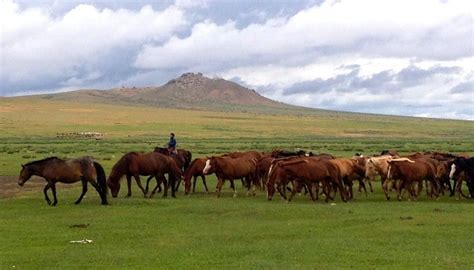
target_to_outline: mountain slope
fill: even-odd
[[[241,86],[233,82],[222,79],[214,79],[208,78],[199,73],[186,73],[175,79],[173,79],[164,85],[159,87],[129,88],[124,88],[108,90],[81,90],[63,93],[43,95],[41,97],[47,99],[86,102],[115,103],[124,104],[141,104],[162,107],[196,109],[228,109],[233,110],[239,108],[264,108],[284,109],[293,108],[293,106],[274,101],[262,96],[255,91]]]

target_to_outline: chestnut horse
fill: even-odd
[[[191,184],[191,178],[193,178],[193,186],[192,191],[194,194],[197,178],[200,176],[203,182],[206,192],[207,193],[208,192],[208,188],[206,182],[205,174],[203,172],[204,168],[206,164],[207,158],[198,158],[194,160],[193,160],[187,169],[184,174],[184,180],[183,180],[185,187],[185,194],[188,194],[190,192]]]
[[[413,161],[409,160],[394,159],[388,161],[389,165],[389,171],[387,175],[387,181],[394,179],[399,179],[399,180],[396,186],[397,192],[397,197],[399,201],[402,199],[401,194],[401,189],[403,185],[408,191],[410,197],[416,200],[421,190],[422,180],[427,180],[431,182],[434,187],[433,191],[434,191],[436,198],[438,195],[437,190],[437,185],[435,180],[436,176],[436,168],[431,162],[426,159],[419,158]],[[418,182],[419,187],[417,192],[414,191],[413,186],[414,182]],[[391,198],[384,189],[387,200]]]
[[[113,167],[108,179],[107,184],[111,190],[113,197],[117,197],[120,187],[120,180],[124,175],[126,176],[128,189],[127,197],[131,197],[131,178],[134,177],[138,186],[142,191],[146,198],[147,193],[143,187],[140,180],[140,175],[147,176],[152,175],[156,177],[157,181],[157,187],[152,191],[151,197],[155,193],[161,181],[165,183],[165,189],[163,197],[167,197],[168,187],[171,187],[172,196],[175,197],[175,191],[174,187],[176,179],[181,178],[182,175],[181,170],[176,163],[171,157],[156,152],[146,153],[130,152],[121,157]],[[169,183],[167,183],[164,175],[166,172],[169,176]]]
[[[312,200],[314,201],[318,199],[318,191],[316,191],[316,197],[313,191],[313,187],[319,187],[320,182],[326,195],[326,203],[330,198],[330,186],[333,185],[339,189],[341,199],[346,203],[346,193],[343,187],[338,167],[336,166],[328,160],[311,158],[301,158],[287,161],[281,161],[274,163],[270,170],[267,185],[267,199],[271,200],[275,191],[275,184],[278,184],[278,189],[283,198],[286,198],[285,193],[285,189],[288,179],[293,179],[295,185],[289,198],[288,201],[290,201],[296,193],[304,185],[308,186],[308,189]]]
[[[250,158],[247,156],[243,155],[237,158],[233,158],[228,156],[217,157],[213,157],[209,158],[206,162],[205,168],[203,170],[203,174],[207,174],[212,171],[216,174],[218,181],[216,188],[217,197],[220,197],[221,190],[225,180],[227,179],[231,180],[245,178],[247,182],[247,188],[250,193],[250,189],[251,183],[255,174],[256,164],[256,158]],[[236,197],[237,193],[234,186],[234,197]]]
[[[48,205],[57,206],[56,188],[55,185],[58,182],[69,184],[81,181],[83,189],[80,197],[76,200],[75,204],[79,204],[87,191],[87,184],[90,183],[96,189],[100,196],[102,205],[108,204],[107,199],[107,195],[106,178],[104,170],[102,166],[91,158],[86,156],[75,159],[64,160],[56,157],[51,157],[41,160],[31,162],[23,165],[19,176],[18,183],[21,186],[34,175],[42,177],[48,182],[43,191]],[[53,194],[54,200],[52,203],[48,196],[47,191],[51,188]]]

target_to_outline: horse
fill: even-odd
[[[266,183],[268,179],[268,172],[271,165],[274,159],[272,156],[266,156],[257,160],[257,167],[255,173],[255,178],[260,184],[263,190],[265,187]]]
[[[48,182],[43,191],[45,198],[48,204],[53,206],[57,205],[56,189],[55,184],[58,182],[69,184],[81,181],[83,189],[81,195],[75,202],[75,204],[79,204],[87,191],[87,184],[90,183],[96,190],[99,194],[103,205],[107,205],[107,190],[105,173],[103,167],[97,162],[90,157],[85,156],[80,158],[64,160],[57,157],[51,157],[27,163],[23,165],[19,176],[18,183],[21,186],[34,175],[42,177]],[[55,201],[51,202],[46,191],[51,188],[53,195]]]
[[[372,157],[368,158],[365,163],[365,178],[368,179],[369,183],[373,181],[375,181],[375,176],[380,174],[382,188],[384,184],[387,176],[388,170],[388,162],[386,162],[394,157],[391,155],[382,155],[384,156]]]
[[[345,202],[347,201],[346,194],[341,181],[339,168],[328,160],[309,158],[302,158],[286,161],[281,161],[274,163],[269,173],[269,178],[267,184],[267,199],[271,200],[275,191],[275,184],[278,184],[278,190],[284,199],[285,197],[285,186],[287,183],[288,179],[294,179],[295,185],[290,196],[286,201],[290,201],[303,184],[307,186],[312,200],[314,201],[318,199],[318,191],[316,191],[316,197],[313,192],[313,186],[319,187],[320,182],[326,195],[326,203],[330,198],[330,185],[334,185],[340,192],[341,199]]]
[[[206,162],[205,168],[203,170],[203,174],[207,174],[213,172],[216,174],[218,181],[216,188],[217,197],[220,197],[221,190],[223,184],[226,179],[232,180],[237,179],[244,178],[247,180],[247,184],[248,192],[250,192],[251,183],[255,174],[256,164],[256,159],[247,157],[243,155],[237,158],[233,158],[228,156],[217,157],[213,157],[209,158]],[[236,197],[237,193],[234,186],[234,197]]]
[[[370,157],[363,156],[362,154],[358,153],[356,153],[351,159],[355,161],[357,165],[358,165],[364,168],[365,171],[367,161]],[[372,184],[371,179],[370,179],[366,177],[367,175],[368,174],[364,173],[362,181],[363,181],[367,180],[368,186],[369,184],[370,192],[372,193],[374,192]],[[362,187],[360,184],[358,192],[361,193],[362,191]],[[372,177],[372,181],[375,177],[376,172],[375,171]],[[365,187],[365,182],[364,185]]]
[[[467,184],[471,199],[474,198],[474,158],[458,157],[453,161],[449,175],[449,179],[456,179],[462,171],[464,172],[466,180],[466,184]],[[461,189],[462,181],[458,181],[457,186],[458,193],[462,193],[463,197],[469,198],[463,194]]]
[[[183,180],[185,187],[185,194],[188,194],[190,192],[191,182],[191,178],[195,178],[193,180],[193,186],[192,191],[194,194],[197,178],[200,176],[203,182],[206,192],[207,193],[208,192],[208,188],[206,182],[205,174],[203,172],[204,168],[206,164],[207,158],[198,158],[194,160],[193,160],[187,169],[184,174],[184,180]]]
[[[330,162],[338,167],[340,172],[340,176],[345,186],[346,184],[349,194],[349,199],[353,199],[353,180],[357,180],[359,182],[359,186],[363,188],[365,192],[367,198],[367,191],[363,179],[365,175],[365,168],[356,163],[357,161],[350,159],[330,159],[329,162]]]
[[[406,159],[393,159],[388,161],[389,165],[389,170],[387,176],[387,182],[391,179],[399,179],[399,180],[396,186],[397,192],[397,197],[399,201],[402,199],[401,194],[401,189],[403,185],[408,191],[411,198],[416,199],[421,190],[422,182],[425,179],[430,181],[435,188],[433,189],[436,197],[438,196],[435,179],[436,179],[436,168],[431,162],[426,159],[422,159],[422,158],[414,160]],[[418,192],[415,192],[412,186],[414,182],[418,182]],[[387,200],[391,198],[385,193]]]
[[[160,153],[171,157],[175,160],[176,164],[181,168],[183,174],[188,167],[189,167],[192,157],[192,153],[189,151],[182,149],[177,149],[177,154],[172,153],[170,154],[167,148],[157,147],[155,147],[154,152]],[[146,186],[145,191],[148,192],[149,188],[149,184],[150,182],[154,176],[152,175],[148,177]],[[178,191],[180,183],[180,179],[176,180],[178,181],[176,185],[175,191]],[[158,186],[158,192],[161,192],[161,186]],[[160,182],[158,179],[156,181]]]
[[[157,147],[155,147],[154,152],[157,152],[162,154],[171,156],[175,156],[179,157],[182,161],[182,170],[184,171],[189,167],[192,160],[192,154],[191,152],[184,149],[177,149],[177,154],[170,154],[167,148]]]
[[[120,180],[124,175],[126,176],[128,189],[127,197],[131,197],[131,178],[134,177],[138,186],[142,191],[145,198],[147,194],[140,181],[140,175],[146,176],[153,175],[157,180],[157,185],[151,193],[150,198],[154,195],[161,181],[165,183],[165,189],[163,197],[167,197],[168,187],[171,186],[172,197],[175,197],[175,191],[174,187],[176,179],[181,178],[182,175],[181,170],[176,163],[171,157],[155,152],[147,153],[129,152],[120,158],[113,167],[108,179],[107,184],[111,190],[112,196],[117,197],[120,187]],[[169,176],[169,183],[166,183],[166,179],[164,176],[167,172]]]

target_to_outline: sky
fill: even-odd
[[[186,72],[201,72],[207,77],[228,79],[253,89],[266,97],[294,105],[334,110],[427,117],[474,120],[474,23],[473,19],[474,1],[468,0],[337,0],[263,1],[238,0],[114,1],[24,1],[0,0],[0,97],[59,92],[81,89],[108,89],[119,87],[159,86]]]

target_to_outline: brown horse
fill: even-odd
[[[274,159],[272,156],[266,156],[262,158],[260,158],[257,162],[257,166],[255,174],[255,178],[260,184],[263,190],[265,187],[266,183],[268,179],[268,172],[271,165]]]
[[[318,187],[321,182],[326,196],[326,203],[330,198],[330,186],[332,185],[339,189],[341,199],[346,203],[346,193],[343,187],[338,167],[336,166],[328,160],[311,158],[301,158],[299,159],[293,159],[289,161],[282,161],[274,163],[269,173],[269,178],[267,184],[267,199],[270,201],[275,191],[275,184],[279,185],[278,189],[284,198],[286,180],[293,179],[295,183],[295,187],[293,189],[288,201],[290,201],[303,184],[304,185],[308,186],[310,195],[313,201],[317,200],[318,192],[316,190],[316,197],[313,192],[313,187]]]
[[[250,190],[251,183],[255,174],[256,164],[256,158],[250,158],[247,156],[241,156],[237,158],[233,158],[228,156],[224,156],[222,157],[212,157],[206,161],[206,165],[203,170],[203,174],[206,174],[212,171],[216,174],[218,181],[216,188],[217,197],[220,197],[221,190],[225,180],[227,179],[231,180],[245,178],[247,181],[247,185],[249,192]],[[234,186],[234,198],[237,194]]]
[[[435,196],[438,196],[437,190],[437,186],[435,181],[436,175],[436,167],[430,162],[425,159],[420,158],[413,161],[409,160],[389,160],[389,171],[387,175],[387,181],[394,179],[399,179],[399,180],[396,186],[397,192],[397,196],[398,200],[402,200],[401,193],[401,188],[404,187],[408,190],[409,196],[415,200],[419,194],[421,190],[422,180],[429,180],[435,188],[434,187]],[[419,187],[417,192],[414,191],[413,186],[414,183],[418,183]],[[386,192],[387,199],[391,199],[390,198]]]
[[[167,148],[157,147],[155,147],[154,152],[157,152],[162,154],[176,157],[176,159],[180,158],[180,163],[179,161],[178,165],[183,164],[179,167],[182,167],[182,170],[183,172],[189,167],[192,160],[192,154],[191,152],[184,149],[177,149],[177,155],[175,154],[170,154]]]
[[[141,184],[139,175],[147,176],[152,175],[156,177],[157,181],[157,185],[150,196],[151,197],[156,191],[160,182],[167,183],[164,174],[169,174],[169,183],[165,184],[165,189],[163,197],[167,196],[168,189],[171,185],[172,196],[175,197],[175,188],[174,190],[175,181],[182,176],[180,168],[172,158],[156,152],[145,153],[130,152],[126,154],[114,165],[107,181],[108,186],[111,190],[113,197],[117,197],[120,187],[120,179],[126,174],[128,190],[127,197],[131,197],[131,178],[134,177],[139,187],[146,198],[147,193]]]
[[[181,172],[184,173],[184,172],[189,166],[192,158],[192,154],[191,152],[184,149],[177,149],[177,154],[169,153],[168,148],[156,147],[155,146],[154,152],[160,153],[169,156],[173,158],[177,165],[181,168]],[[154,176],[152,175],[148,177],[146,186],[145,191],[147,193],[149,189],[149,184],[152,179]],[[181,180],[182,179],[178,179],[177,182],[176,186],[175,191],[178,191]],[[158,192],[161,192],[161,187],[162,186],[158,185]],[[159,179],[156,179],[159,184]]]
[[[206,164],[207,158],[198,158],[194,160],[193,160],[185,172],[184,175],[185,194],[188,194],[190,192],[191,182],[191,178],[193,178],[193,186],[192,191],[194,194],[197,178],[200,176],[203,182],[206,192],[207,193],[208,192],[208,188],[206,182],[205,174],[203,172],[204,168]]]
[[[89,157],[83,157],[75,159],[65,160],[55,157],[51,157],[45,159],[31,162],[23,165],[19,176],[18,183],[21,186],[34,175],[42,177],[48,182],[43,191],[47,202],[47,203],[54,206],[57,204],[56,189],[55,184],[58,182],[69,184],[81,181],[83,189],[80,197],[76,200],[75,204],[79,204],[87,191],[87,184],[90,183],[96,189],[100,196],[102,205],[108,204],[107,197],[106,176],[103,168],[100,164]],[[52,203],[48,196],[47,191],[51,188],[53,194],[54,200]]]

